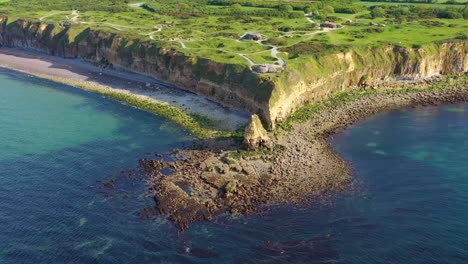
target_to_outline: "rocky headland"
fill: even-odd
[[[209,220],[220,214],[228,213],[232,214],[257,212],[268,205],[291,204],[301,204],[311,200],[320,200],[334,193],[352,189],[351,167],[332,149],[328,142],[330,135],[345,128],[361,119],[383,111],[407,107],[416,107],[464,101],[468,101],[468,79],[465,75],[457,77],[440,77],[431,81],[406,84],[408,89],[403,82],[396,85],[400,88],[388,88],[377,91],[356,90],[353,96],[338,103],[330,102],[300,122],[290,121],[288,125],[290,131],[279,129],[268,135],[269,141],[262,140],[267,136],[260,132],[251,135],[260,148],[254,151],[248,151],[240,142],[208,141],[201,142],[188,149],[176,151],[153,160],[141,160],[141,167],[151,175],[151,183],[157,204],[156,209],[175,223],[181,231],[194,221]],[[254,116],[251,123],[257,123]]]
[[[464,101],[468,100],[468,89],[466,73],[468,69],[468,43],[464,41],[448,41],[411,48],[392,45],[372,46],[320,54],[299,65],[287,65],[281,74],[257,74],[252,72],[247,65],[229,64],[186,55],[182,52],[153,43],[89,28],[76,35],[70,34],[70,28],[50,24],[19,19],[11,22],[7,17],[0,17],[0,47],[20,48],[65,58],[77,58],[107,69],[122,69],[149,77],[170,88],[174,85],[207,98],[226,107],[236,108],[253,114],[245,130],[244,142],[231,134],[211,133],[191,116],[181,111],[179,107],[154,111],[189,128],[199,136],[212,139],[201,140],[188,149],[178,150],[151,160],[141,160],[141,166],[150,176],[151,191],[155,194],[157,205],[148,211],[162,213],[182,230],[194,221],[207,220],[224,213],[247,213],[257,211],[264,206],[288,203],[301,204],[310,198],[315,199],[354,187],[349,166],[329,145],[327,140],[330,135],[367,116],[390,109]],[[120,100],[128,99],[122,92],[116,93],[108,87],[95,90]],[[135,106],[147,107],[148,101],[138,101]],[[220,123],[230,123],[230,118],[217,118]],[[76,80],[82,83],[88,80]]]

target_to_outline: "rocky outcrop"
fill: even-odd
[[[272,143],[269,137],[258,116],[256,115],[252,115],[249,123],[245,129],[244,136],[244,142],[247,147],[252,150],[256,149],[261,146],[263,146],[269,148],[271,147]]]
[[[25,48],[67,58],[81,58],[85,61],[141,73],[204,96],[225,106],[238,108],[258,115],[267,129],[272,130],[277,123],[283,120],[290,114],[304,104],[320,100],[333,93],[359,86],[377,86],[384,82],[399,80],[420,80],[434,75],[468,72],[468,42],[450,42],[427,45],[420,48],[409,48],[389,46],[362,48],[340,53],[320,56],[312,56],[304,55],[306,59],[301,59],[302,63],[288,67],[279,75],[265,75],[253,73],[247,66],[217,62],[207,59],[188,56],[177,50],[163,47],[156,43],[129,38],[122,35],[89,29],[79,32],[74,28],[23,20],[9,21],[6,17],[0,18],[0,46]]]

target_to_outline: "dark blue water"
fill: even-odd
[[[191,139],[181,128],[155,116],[90,93],[2,70],[0,77],[0,263],[468,263],[468,104],[393,111],[368,119],[334,137],[331,142],[355,168],[356,190],[336,197],[328,204],[318,204],[299,209],[277,208],[264,216],[221,217],[214,223],[196,223],[181,235],[162,216],[143,221],[137,214],[139,210],[155,204],[138,174],[120,171],[138,168],[138,159],[188,144]]]

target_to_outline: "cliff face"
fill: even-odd
[[[260,114],[266,122],[266,111],[273,87],[272,83],[258,75],[252,73],[247,67],[231,64],[224,64],[205,59],[190,57],[173,49],[160,47],[156,44],[127,38],[121,35],[88,29],[75,35],[70,29],[51,24],[21,20],[12,21],[0,17],[0,46],[16,47],[45,52],[52,55],[70,58],[80,58],[86,61],[128,70],[144,74],[175,85],[187,90],[204,96],[223,105],[237,108],[247,111]]]
[[[253,74],[247,67],[231,64],[224,64],[201,58],[189,57],[178,51],[157,46],[157,44],[127,38],[121,35],[88,29],[76,34],[69,28],[65,28],[50,24],[20,20],[9,22],[7,18],[0,18],[0,46],[17,47],[35,50],[58,56],[72,58],[81,58],[86,61],[122,68],[151,76],[159,80],[178,85],[182,88],[201,95],[224,105],[259,114],[267,128],[272,129],[276,123],[282,120],[299,107],[307,103],[317,101],[334,92],[344,90],[361,84],[374,85],[384,80],[395,79],[415,79],[427,77],[439,73],[444,74],[468,72],[468,42],[435,44],[416,49],[387,46],[357,50],[308,59],[300,65],[289,66],[284,73],[275,77],[269,77]]]
[[[334,92],[344,90],[363,85],[369,86],[378,85],[386,81],[399,80],[417,80],[439,74],[452,74],[468,72],[468,42],[463,42],[434,44],[416,49],[397,47],[380,47],[357,51],[352,51],[330,55],[308,61],[301,67],[296,67],[304,70],[290,70],[276,81],[274,91],[270,100],[269,114],[272,125],[282,120],[299,107],[307,103],[317,101]]]

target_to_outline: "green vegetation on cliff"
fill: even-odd
[[[116,100],[149,112],[159,115],[168,119],[175,123],[180,125],[189,131],[195,136],[202,139],[213,138],[225,138],[229,137],[233,138],[237,138],[241,137],[242,132],[240,131],[231,132],[218,130],[216,124],[214,124],[212,120],[202,116],[194,114],[189,114],[178,108],[165,104],[157,102],[154,100],[127,92],[109,87],[95,84],[67,79],[59,78],[43,75],[38,75],[39,77],[66,84],[75,86],[85,90],[95,92]]]
[[[98,1],[82,0],[71,1],[51,0],[12,0],[7,2],[0,2],[0,13],[9,17],[11,22],[18,18],[40,21],[60,25],[71,25],[69,36],[71,40],[79,36],[79,32],[89,28],[119,34],[131,39],[151,42],[167,48],[174,48],[188,56],[210,59],[219,62],[248,66],[252,64],[273,63],[280,63],[277,57],[284,59],[288,68],[300,68],[302,61],[334,51],[362,46],[397,45],[407,47],[419,46],[437,41],[458,40],[466,40],[468,9],[466,3],[451,1],[452,5],[436,4],[432,0],[430,5],[404,3],[400,5],[382,3],[356,2],[349,0],[309,2],[284,2],[253,0],[200,0],[192,1],[182,0],[148,1],[138,4],[133,4],[127,0],[102,0]],[[238,39],[246,32],[258,32],[262,37],[264,44]],[[330,21],[338,25],[338,30],[319,29],[318,25],[324,21]],[[278,46],[279,53],[275,54],[268,45]]]
[[[304,105],[298,109],[277,126],[286,131],[291,131],[293,123],[302,123],[312,119],[319,113],[328,109],[335,109],[340,107],[347,103],[358,100],[365,97],[380,94],[398,94],[403,95],[407,94],[418,93],[422,91],[421,84],[405,84],[400,87],[389,89],[372,89],[358,88],[353,90],[337,92],[325,98],[321,101]],[[428,93],[442,91],[459,86],[466,86],[468,83],[468,77],[463,75],[459,76],[449,76],[449,79],[431,83],[424,87],[424,91]]]
[[[326,96],[366,81],[372,82],[397,76],[411,77],[464,71],[468,25],[468,7],[466,2],[431,0],[424,4],[417,0],[394,2],[363,2],[352,0],[330,0],[313,2],[252,0],[151,0],[140,3],[124,0],[105,0],[92,2],[88,0],[63,1],[59,0],[13,0],[0,2],[0,13],[9,20],[3,26],[10,36],[0,40],[0,44],[25,46],[45,50],[53,55],[79,57],[106,67],[119,66],[150,75],[186,88],[223,104],[257,113],[269,129],[303,104],[318,101]],[[23,38],[20,42],[13,38]]]

